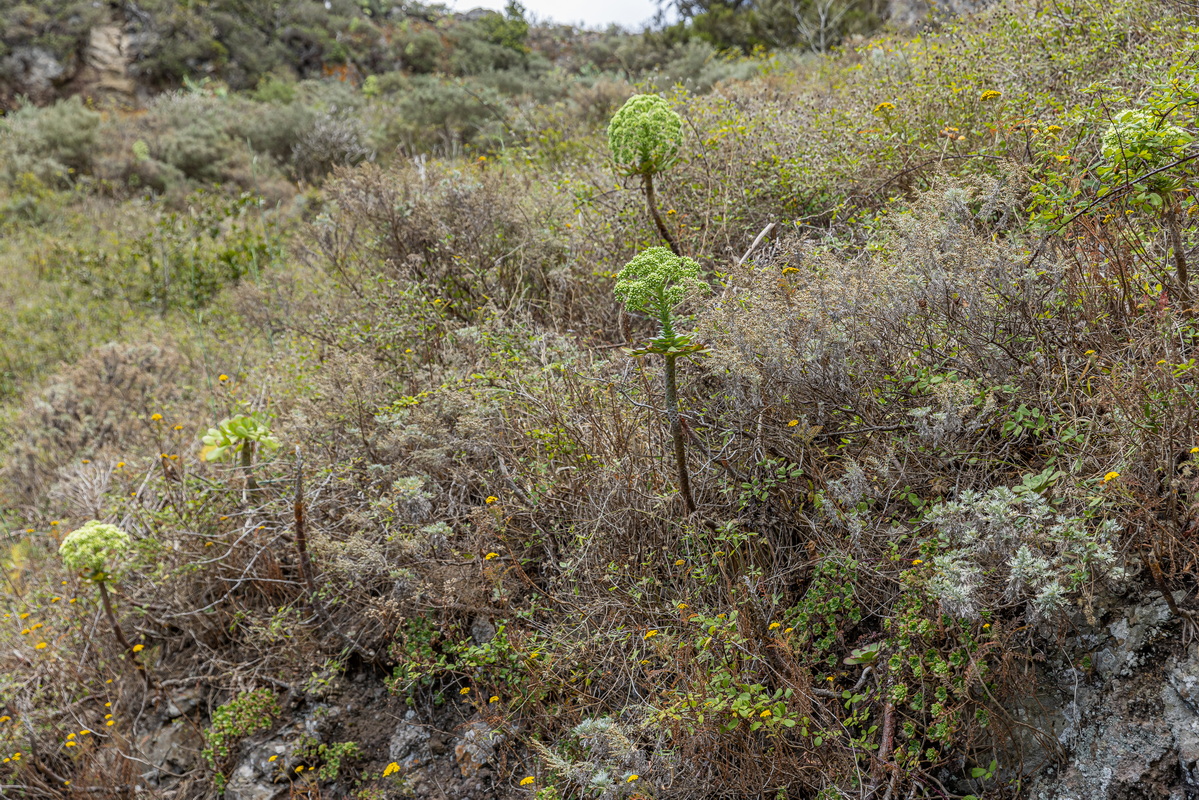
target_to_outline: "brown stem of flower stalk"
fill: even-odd
[[[1165,219],[1180,289],[1180,299],[1185,306],[1189,306],[1188,266],[1175,204],[1171,201],[1166,205]]]
[[[99,581],[98,585],[103,607],[110,624],[119,643],[126,650],[131,662],[141,675],[148,689],[152,686],[148,672],[138,658],[135,651],[125,636],[114,611],[105,582]]]
[[[312,573],[312,567],[307,547],[306,524],[303,487],[303,469],[302,454],[299,447],[296,447],[296,473],[294,506],[295,528],[295,538],[301,576],[308,591],[311,603],[316,601],[316,589]]]
[[[682,428],[678,402],[676,372],[676,355],[666,355],[665,384],[665,403],[667,416],[669,421],[678,476],[679,490],[684,502],[687,515],[693,514],[696,508],[692,495],[686,457],[685,442]]]
[[[644,173],[643,178],[643,185],[648,207],[659,234],[676,256],[682,255],[674,238],[665,225],[658,211],[653,179],[653,173]]]
[[[245,441],[242,446],[241,453],[241,466],[244,476],[247,497],[254,497],[258,492],[258,485],[252,473],[254,441]]]

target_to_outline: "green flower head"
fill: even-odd
[[[1193,136],[1178,126],[1167,124],[1151,112],[1129,109],[1118,114],[1102,137],[1102,153],[1105,160],[1133,172],[1149,171],[1163,167],[1179,154],[1180,150],[1193,141]]]
[[[65,566],[72,570],[82,573],[86,579],[98,582],[109,581],[117,570],[121,557],[131,549],[132,543],[129,535],[114,525],[92,520],[70,533],[60,545],[59,552]]]
[[[672,308],[682,301],[689,286],[698,285],[699,264],[691,258],[677,255],[667,248],[659,246],[643,250],[618,273],[614,291],[616,295],[631,310],[650,311],[663,318],[669,314]]]
[[[609,144],[615,160],[626,173],[632,175],[646,175],[660,172],[673,165],[683,140],[683,127],[681,118],[664,99],[657,95],[641,95],[632,96],[613,116],[608,127]]]

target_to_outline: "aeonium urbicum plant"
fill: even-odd
[[[691,490],[677,389],[677,358],[703,353],[706,347],[677,330],[676,308],[683,300],[689,288],[704,287],[698,279],[699,264],[691,258],[680,256],[663,247],[654,247],[641,252],[619,272],[614,292],[630,312],[643,312],[652,315],[659,323],[659,333],[643,347],[629,352],[637,357],[655,353],[665,358],[665,404],[672,437],[680,492],[688,514],[694,512],[695,506]]]
[[[255,449],[275,450],[280,446],[264,417],[256,413],[251,415],[239,414],[221,421],[215,428],[210,428],[201,440],[204,445],[200,455],[203,460],[211,462],[221,461],[235,454],[239,454],[240,465],[245,476],[247,493],[254,494],[258,488],[251,472]]]
[[[93,583],[97,586],[105,613],[119,643],[128,654],[131,661],[149,685],[149,678],[136,655],[137,651],[126,638],[115,613],[107,586],[117,581],[126,566],[126,559],[133,546],[131,538],[127,533],[114,525],[92,520],[67,535],[59,546],[60,558],[66,567],[76,572],[86,581]]]
[[[677,244],[662,220],[657,208],[653,178],[675,164],[683,141],[683,125],[681,116],[672,109],[666,100],[657,95],[638,94],[632,97],[614,114],[608,127],[609,144],[617,167],[624,175],[640,177],[648,208],[660,235],[674,254],[680,253]]]

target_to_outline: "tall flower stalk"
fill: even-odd
[[[114,610],[108,589],[108,584],[115,581],[119,574],[122,559],[133,546],[129,535],[114,525],[92,520],[68,534],[59,547],[59,554],[65,566],[80,573],[83,579],[97,585],[103,609],[116,638],[149,688],[151,679],[137,656],[137,648],[131,645],[125,635]]]
[[[678,488],[688,514],[694,513],[696,507],[691,488],[677,387],[677,359],[703,353],[705,346],[692,341],[690,337],[676,330],[675,308],[683,299],[689,286],[702,286],[698,280],[699,264],[691,258],[679,256],[663,246],[644,250],[625,266],[617,276],[615,293],[630,312],[639,311],[653,315],[659,323],[659,333],[642,348],[629,351],[634,356],[653,354],[661,355],[665,362],[665,410],[670,429],[678,480]]]
[[[676,164],[683,137],[682,118],[658,95],[633,95],[616,113],[611,120],[608,129],[609,144],[619,170],[627,176],[639,176],[649,212],[659,234],[676,256],[680,254],[677,242],[665,224],[657,207],[654,177]]]

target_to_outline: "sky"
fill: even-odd
[[[567,0],[521,0],[529,17],[544,21],[551,20],[562,23],[583,24],[589,27],[605,27],[612,22],[633,30],[640,30],[654,14],[657,7],[654,0]],[[446,0],[446,4],[457,11],[465,11],[478,7],[502,10],[507,0]]]

